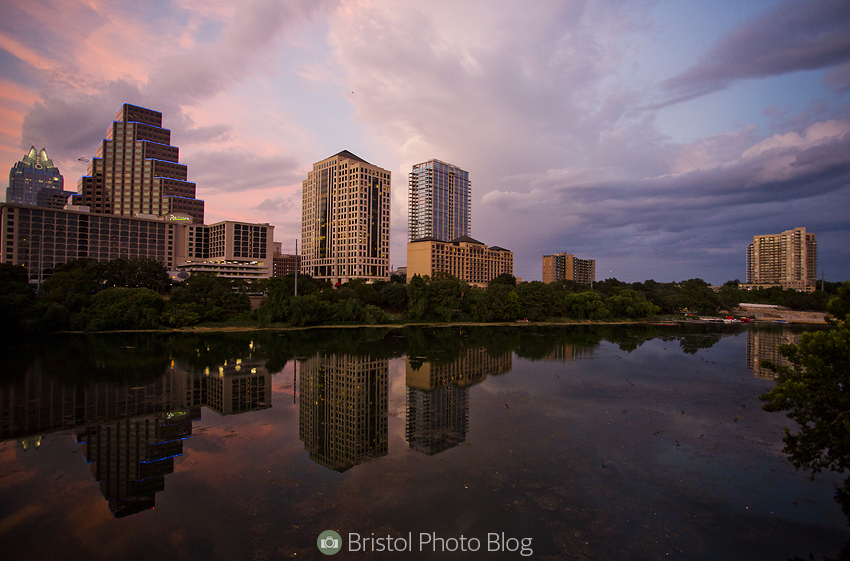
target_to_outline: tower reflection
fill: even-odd
[[[202,407],[207,407],[222,415],[242,413],[271,407],[271,377],[262,361],[249,358],[224,361],[221,365],[201,369],[173,360],[163,374],[145,383],[99,381],[82,387],[44,375],[38,363],[34,363],[19,382],[0,385],[0,440],[18,440],[25,451],[39,444],[48,433],[70,432],[81,445],[83,454],[114,516],[123,517],[154,507],[156,493],[164,489],[166,476],[174,471],[174,459],[183,454],[183,441],[192,435],[192,423],[201,419]]]
[[[388,450],[388,392],[389,360],[362,356],[318,354],[301,362],[299,385],[299,436],[313,461],[336,471],[343,472],[369,459],[386,455]]]
[[[501,374],[512,370],[512,353],[508,352],[494,356],[485,348],[467,349],[457,360],[445,365],[423,362],[407,357],[406,362],[407,422],[406,437],[410,448],[429,455],[436,454],[458,445],[465,441],[469,426],[469,387],[482,381],[489,375]]]
[[[772,379],[776,378],[776,374],[760,364],[766,360],[778,366],[790,366],[790,361],[780,354],[779,349],[781,345],[799,343],[800,335],[787,330],[777,331],[768,331],[749,329],[747,337],[747,365],[753,371],[753,375],[758,378]]]

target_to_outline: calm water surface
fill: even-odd
[[[840,475],[797,472],[781,452],[785,416],[763,412],[758,396],[774,385],[754,363],[774,356],[777,344],[794,340],[795,332],[753,328],[636,326],[591,328],[463,328],[372,330],[357,329],[198,335],[81,335],[21,343],[9,350],[0,388],[0,546],[4,559],[325,559],[315,541],[324,530],[336,530],[345,543],[335,559],[775,559],[836,557],[850,537],[850,527],[832,497]],[[387,538],[413,552],[361,551],[386,547]],[[351,534],[383,541],[358,541],[359,552],[348,551]],[[439,551],[459,544],[461,537],[479,551]],[[446,540],[420,546],[421,534]]]

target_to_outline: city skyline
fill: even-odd
[[[435,158],[459,164],[474,177],[475,237],[515,252],[515,274],[526,280],[540,280],[540,256],[563,250],[596,258],[598,279],[672,281],[699,276],[714,284],[746,276],[745,252],[754,235],[803,226],[818,236],[818,267],[830,282],[850,278],[848,203],[850,170],[850,13],[840,1],[718,3],[644,2],[546,2],[531,9],[518,2],[429,3],[373,1],[249,2],[241,6],[163,3],[143,14],[131,3],[47,2],[9,6],[0,28],[0,113],[0,164],[8,170],[31,145],[45,147],[70,184],[85,174],[85,162],[103,139],[103,128],[123,102],[162,111],[205,207],[206,221],[271,222],[285,253],[292,253],[301,230],[301,181],[317,159],[346,149],[404,179],[416,163]],[[397,179],[392,197],[390,263],[394,268],[405,264],[408,233],[408,192]]]

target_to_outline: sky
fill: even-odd
[[[848,0],[735,1],[647,0],[245,0],[237,3],[224,0],[41,0],[37,2],[0,1],[0,169],[10,169],[32,146],[45,147],[72,191],[98,145],[123,102],[158,110],[205,205],[206,223],[234,220],[271,223],[284,252],[293,252],[300,233],[301,183],[314,163],[346,149],[392,173],[391,263],[394,268],[406,264],[408,174],[414,164],[437,158],[468,170],[472,184],[472,237],[514,251],[514,275],[530,281],[542,279],[542,255],[565,252],[596,261],[597,279],[677,281],[698,277],[714,284],[746,277],[746,249],[754,236],[803,227],[818,236],[818,268],[828,282],[850,280],[850,8]]]

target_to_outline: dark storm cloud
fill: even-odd
[[[819,236],[822,265],[833,271],[842,269],[846,250],[828,245],[847,233],[846,209],[850,203],[850,135],[848,123],[833,122],[814,125],[802,134],[777,135],[748,146],[739,143],[737,157],[730,158],[730,152],[720,143],[700,141],[698,148],[715,147],[708,155],[710,163],[683,173],[671,173],[640,179],[623,177],[605,178],[604,172],[576,179],[568,172],[551,172],[527,183],[527,188],[520,192],[492,191],[484,196],[482,203],[498,211],[493,218],[503,232],[506,224],[524,224],[524,228],[510,231],[518,276],[539,276],[539,254],[566,251],[600,261],[600,278],[605,278],[609,266],[613,275],[632,280],[650,278],[676,280],[701,275],[716,283],[743,277],[744,252],[753,235],[781,231],[803,225]],[[683,154],[695,146],[681,148]]]
[[[733,82],[741,79],[780,75],[800,71],[821,69],[850,61],[850,4],[845,0],[816,0],[805,2],[792,0],[781,4],[732,32],[697,64],[666,82],[663,87],[672,97],[664,105],[690,99],[726,88]]]
[[[124,81],[116,81],[101,85],[100,94],[76,96],[65,94],[52,88],[42,91],[42,100],[35,103],[24,119],[22,130],[22,145],[50,146],[50,155],[71,159],[78,157],[94,157],[99,141],[104,138],[107,127],[114,119],[117,111],[124,102],[138,103],[143,97],[138,88]]]

